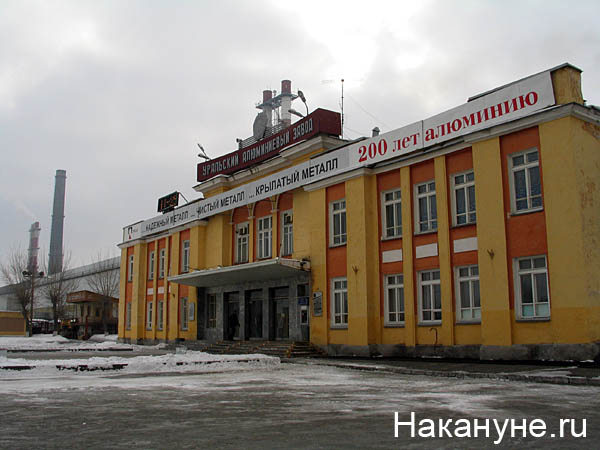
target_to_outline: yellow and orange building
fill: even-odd
[[[123,228],[118,336],[129,341],[256,339],[308,340],[332,354],[470,357],[485,359],[595,359],[600,354],[600,109],[585,104],[581,91],[580,70],[567,63],[471,98],[463,105],[382,135],[351,142],[340,139],[339,114],[320,109],[293,124],[268,131],[257,117],[254,142],[241,142],[238,151],[198,165],[197,189],[204,198]],[[265,93],[261,107],[270,124],[272,108],[295,99],[288,84],[277,99]]]

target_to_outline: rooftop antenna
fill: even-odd
[[[344,80],[342,77],[341,82],[341,121],[342,135],[342,139],[344,139]]]

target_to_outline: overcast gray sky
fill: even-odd
[[[346,138],[368,135],[375,125],[386,132],[462,104],[470,96],[568,61],[583,70],[583,94],[589,103],[600,105],[600,1],[547,1],[312,1],[46,1],[0,0],[0,260],[4,260],[12,247],[28,248],[28,229],[33,221],[41,221],[41,253],[48,254],[55,169],[67,170],[64,247],[76,265],[89,263],[98,252],[117,254],[123,226],[156,215],[157,198],[178,189],[191,201],[199,196],[194,191],[198,141],[212,158],[235,150],[235,139],[249,137],[263,89],[279,89],[281,79],[292,79],[292,90],[304,90],[309,107],[339,110],[341,78],[345,79]]]

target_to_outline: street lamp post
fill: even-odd
[[[34,294],[35,280],[36,276],[40,278],[44,276],[44,272],[30,271],[26,270],[22,272],[23,276],[30,278],[31,282],[31,288],[30,311],[30,338],[33,334],[33,325],[34,303]]]

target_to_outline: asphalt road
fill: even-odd
[[[351,370],[339,368],[282,364],[281,369],[203,374],[122,375],[101,373],[65,374],[49,378],[35,379],[21,373],[2,380],[0,387],[0,448],[13,449],[49,448],[123,449],[208,448],[212,449],[353,448],[600,448],[600,388],[584,386],[565,386],[486,380],[434,378]],[[519,428],[515,438],[505,435],[499,446],[493,443],[499,439],[493,424],[488,439],[480,429],[478,438],[456,438],[454,420],[467,419],[472,425],[475,418],[503,421],[509,419],[544,419],[548,430],[544,438],[523,437]],[[423,419],[453,419],[449,429],[453,437],[434,438],[418,437],[418,431],[426,434],[418,422]],[[582,420],[586,419],[586,438],[550,438],[551,433],[558,435],[560,419],[575,418],[575,432],[581,433]],[[410,421],[411,412],[415,412],[417,436],[411,438],[409,426],[398,427],[399,437],[394,436],[394,412],[398,412],[399,421]]]

